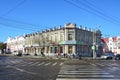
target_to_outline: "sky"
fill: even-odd
[[[103,37],[120,36],[120,13],[120,0],[0,0],[0,42],[6,42],[9,36],[10,37],[21,36],[25,34],[28,34],[47,29],[60,26],[60,24],[63,28],[65,24],[69,23],[73,23],[77,25],[78,27],[81,26],[93,29],[100,29]]]

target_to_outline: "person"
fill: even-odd
[[[40,55],[45,56],[43,52],[40,53],[42,54]]]
[[[37,56],[37,53],[35,53],[34,56]]]
[[[75,54],[73,54],[73,60],[75,58]]]
[[[81,59],[81,55],[82,54],[78,53],[79,61]]]
[[[65,59],[66,54],[64,53],[63,55]]]

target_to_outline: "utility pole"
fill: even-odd
[[[97,41],[97,31],[96,29],[102,27],[100,26],[98,26],[98,28],[97,26],[95,30],[94,28],[93,31],[93,44],[92,48],[93,52],[93,59],[96,59],[97,55],[96,50],[98,50],[98,47],[96,39]],[[98,30],[99,30],[100,29],[98,29]]]
[[[96,32],[97,31],[93,30],[93,44],[92,48],[93,52],[93,59],[96,59],[96,51],[95,53],[96,47]]]

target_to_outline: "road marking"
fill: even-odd
[[[38,66],[45,64],[45,62],[41,62],[43,63],[38,64]]]
[[[26,66],[26,64],[22,64],[24,65],[20,65],[22,66]]]
[[[120,79],[77,79],[73,78],[75,79],[67,78],[58,78],[55,80],[120,80]]]
[[[88,63],[91,64],[89,65],[96,66],[96,65],[92,63]]]
[[[66,73],[86,73],[84,74],[89,73],[93,73],[94,72],[96,74],[100,73],[101,75],[101,73],[99,72],[104,72],[102,74],[110,74],[103,71],[99,71],[101,70],[97,71],[99,70],[87,70],[85,71],[81,70],[83,71],[79,70],[77,71],[75,70],[73,71],[66,71]]]
[[[50,62],[49,62],[44,65],[46,66],[50,64],[52,63]]]
[[[102,64],[103,63],[99,64],[101,63],[97,63],[95,64],[102,66],[106,66]]]
[[[54,66],[58,63],[56,62],[51,65]]]
[[[119,66],[119,65],[115,63],[113,64],[109,64],[112,66]]]
[[[29,66],[33,66],[39,63],[40,62],[36,62],[32,64]]]
[[[98,68],[94,68],[92,69],[93,68],[88,69],[88,68],[83,69],[81,68],[76,69],[82,71],[88,70],[86,71],[90,70],[92,71],[95,70],[100,71],[102,70]]]
[[[88,67],[85,65],[77,65],[79,66],[75,65],[70,65],[72,66],[66,65],[62,66],[61,70],[59,71],[58,76],[56,80],[111,80],[109,79],[114,80],[118,80],[114,78],[116,77],[108,72],[104,71],[96,66],[92,66],[95,64],[92,65]]]
[[[101,77],[108,78],[112,78],[116,76],[110,75],[99,75],[95,74],[97,75],[93,74],[95,75],[90,74],[86,75],[68,75],[70,74],[66,75],[59,74],[58,77],[73,78],[75,77],[76,78],[103,78]]]
[[[64,63],[60,63],[60,66],[64,65],[62,64]]]
[[[30,62],[27,64],[33,64],[35,62]]]
[[[85,76],[87,75],[91,75],[92,74],[92,75],[105,75],[110,73],[99,73],[99,72],[94,72],[93,74],[92,72],[87,72],[86,70],[85,72],[65,72],[60,74],[61,74],[67,75],[67,74],[72,75],[72,74],[74,75],[77,74],[78,76],[79,74],[84,74]],[[87,74],[85,75],[85,74]],[[86,72],[87,72],[87,73]]]
[[[35,74],[37,73],[30,72],[20,68],[8,65],[8,66],[5,67],[12,68],[21,72],[24,72],[30,74]]]

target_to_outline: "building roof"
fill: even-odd
[[[113,42],[116,42],[117,41],[117,37],[113,37]]]
[[[102,40],[104,43],[108,43],[109,42],[109,38],[102,38]]]

